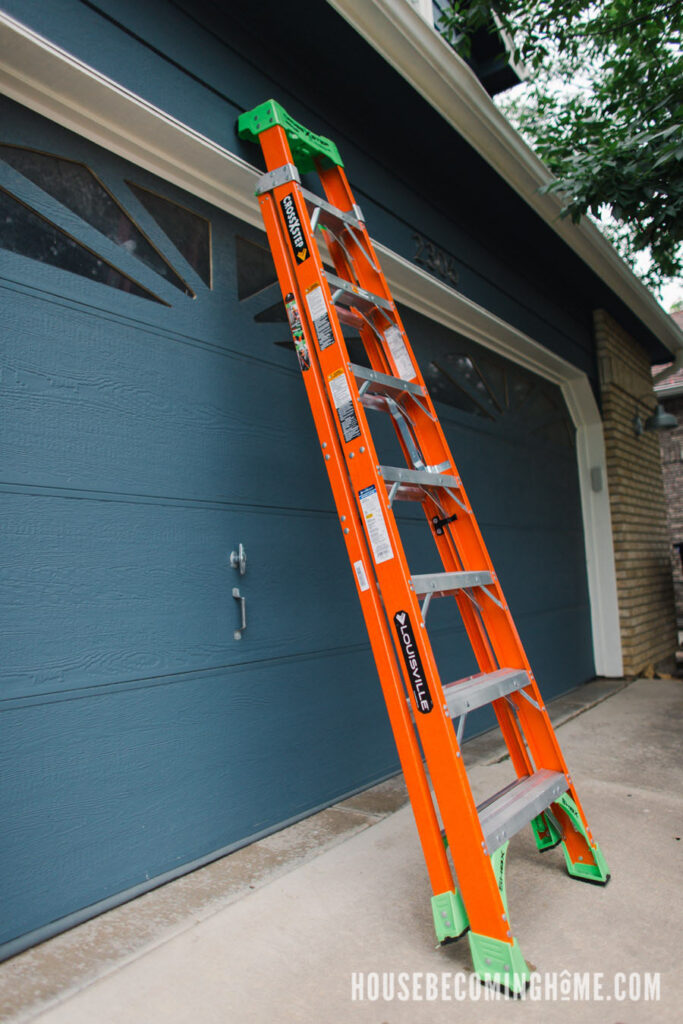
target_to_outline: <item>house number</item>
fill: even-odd
[[[422,266],[431,273],[441,278],[452,285],[457,286],[459,276],[455,261],[452,257],[423,236],[416,234],[412,236],[417,243],[417,248],[413,258],[416,263]]]

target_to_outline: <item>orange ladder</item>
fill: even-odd
[[[603,885],[610,879],[604,857],[591,834],[541,696],[461,480],[334,143],[305,129],[272,100],[240,116],[238,134],[261,145],[268,171],[258,180],[257,194],[338,514],[433,890],[432,907],[437,939],[447,943],[468,932],[475,972],[515,993],[528,983],[529,971],[509,925],[504,877],[508,838],[531,822],[539,850],[562,843],[569,875]],[[477,807],[460,751],[466,714],[491,703],[517,776],[513,783]],[[480,673],[456,682],[441,681],[426,626],[431,600],[448,596],[455,597]],[[443,572],[416,574],[409,569],[393,509],[396,500],[420,503],[443,564]],[[366,408],[388,412],[405,458],[405,466],[381,465],[366,418]],[[356,328],[364,345],[370,367],[351,363],[341,324]],[[301,173],[318,173],[325,199],[302,186]],[[324,236],[335,273],[325,268],[314,233]]]

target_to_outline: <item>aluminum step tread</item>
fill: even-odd
[[[430,593],[434,596],[444,596],[458,590],[491,585],[494,581],[491,573],[487,571],[467,571],[465,572],[451,572],[413,575],[411,578],[416,596],[422,596]]]
[[[444,692],[450,716],[455,718],[491,703],[496,700],[529,685],[530,679],[526,670],[501,668],[489,673],[483,673],[445,685]]]
[[[391,301],[376,295],[338,277],[330,272],[326,271],[325,276],[332,292],[335,304],[354,306],[366,312],[376,307],[389,310],[393,308]],[[341,293],[338,297],[334,298],[336,291]]]
[[[351,212],[342,211],[318,195],[302,187],[301,192],[310,213],[317,207],[320,211],[318,223],[323,225],[328,224],[332,227],[350,226],[358,230],[362,228],[361,221]],[[360,208],[356,206],[356,212],[361,213]]]
[[[357,381],[368,382],[375,387],[369,388],[369,393],[387,393],[392,395],[408,393],[424,396],[424,389],[418,384],[388,375],[360,365],[349,363],[349,368]]]
[[[398,482],[404,484],[409,484],[422,487],[459,488],[461,483],[460,478],[449,475],[431,472],[427,470],[418,470],[401,467],[386,466],[382,465],[379,469],[379,473],[387,483]]]
[[[533,774],[517,781],[479,805],[477,809],[486,844],[490,855],[508,839],[515,834],[568,790],[569,786],[564,773],[541,769]]]

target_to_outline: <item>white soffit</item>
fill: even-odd
[[[585,217],[577,226],[560,217],[561,202],[555,195],[540,194],[540,188],[553,180],[551,174],[496,107],[470,68],[406,0],[326,0],[330,5],[449,122],[452,126],[625,303],[642,322],[672,353],[683,347],[683,333],[646,288],[635,276],[596,227]]]

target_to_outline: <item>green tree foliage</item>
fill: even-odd
[[[576,221],[588,213],[596,218],[631,265],[638,266],[647,283],[655,287],[683,272],[683,5],[680,0],[497,0],[494,4],[472,0],[452,0],[440,26],[447,39],[467,59],[471,40],[476,30],[496,31],[494,16],[515,42],[515,59],[526,64],[530,80],[502,98],[500,106],[558,179],[547,189],[561,194],[564,214]],[[649,255],[649,269],[642,272],[642,253]]]

